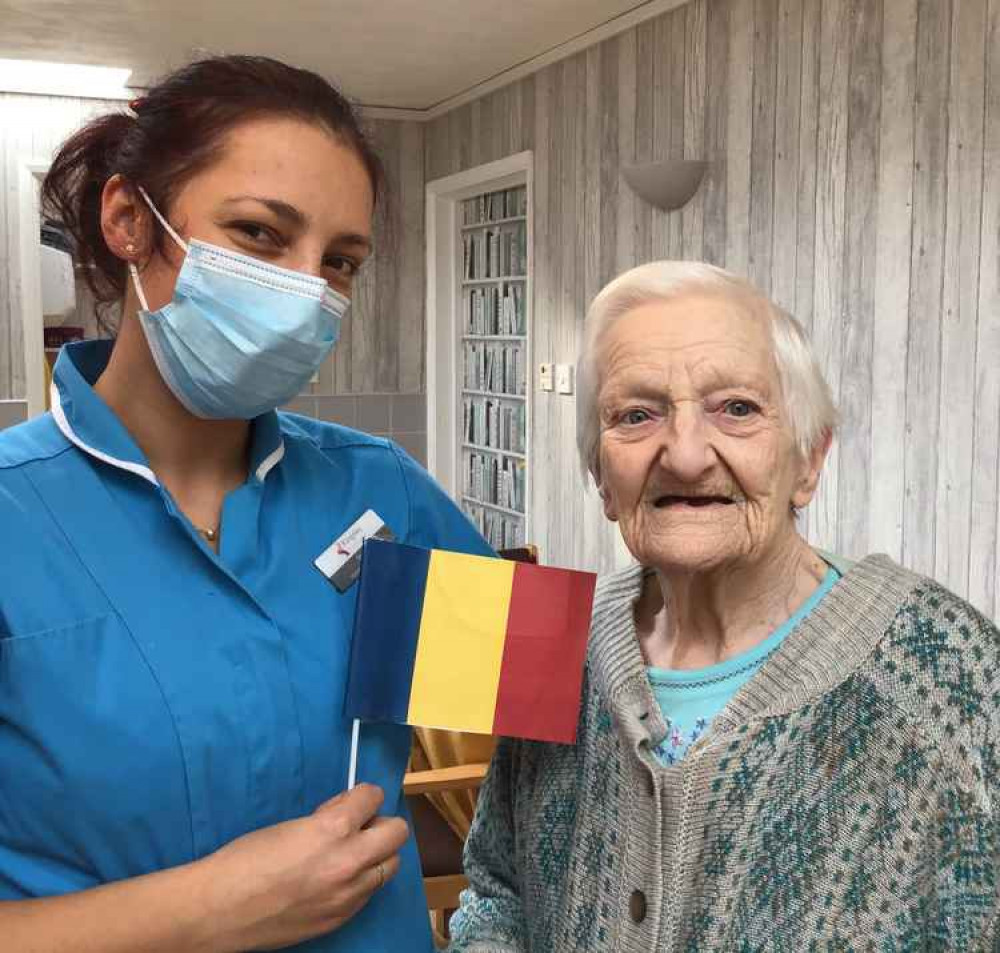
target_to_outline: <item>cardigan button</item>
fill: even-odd
[[[629,902],[629,912],[632,919],[636,924],[642,923],[646,916],[647,910],[647,902],[644,893],[637,889],[632,892]]]

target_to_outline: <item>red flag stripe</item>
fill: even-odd
[[[568,743],[575,740],[592,600],[596,579],[595,575],[568,570],[557,570],[519,563],[515,568],[494,722],[494,734]]]

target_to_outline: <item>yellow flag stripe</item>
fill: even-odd
[[[492,732],[514,572],[514,562],[433,550],[428,569],[407,721],[417,725],[487,733]]]

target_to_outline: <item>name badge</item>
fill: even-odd
[[[361,554],[364,540],[372,537],[390,541],[395,539],[394,534],[374,510],[369,509],[357,520],[330,546],[315,560],[315,565],[333,584],[341,592],[346,591],[358,578],[360,571]]]

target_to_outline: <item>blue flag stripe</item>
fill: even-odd
[[[345,711],[348,717],[374,721],[405,723],[407,719],[415,658],[420,628],[430,551],[369,538],[364,545]]]

